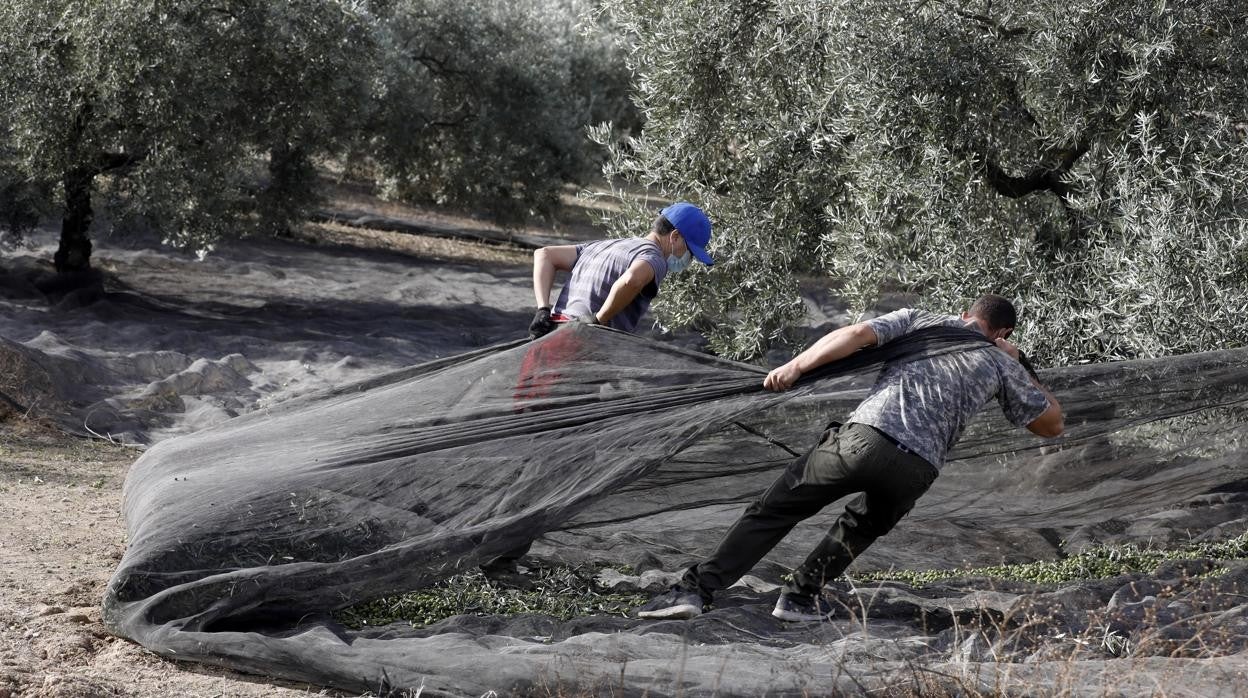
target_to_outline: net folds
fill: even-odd
[[[334,611],[372,598],[421,588],[544,535],[571,560],[624,563],[646,554],[673,570],[708,552],[745,503],[773,479],[788,457],[809,447],[826,421],[845,416],[880,365],[951,351],[995,350],[971,333],[946,330],[921,334],[837,364],[787,394],[768,393],[760,387],[766,371],[599,327],[572,324],[534,342],[515,342],[423,365],[239,417],[211,429],[157,444],[135,463],[124,489],[129,547],[106,592],[105,621],[113,631],[164,655],[269,675],[379,693],[421,690],[427,695],[480,695],[486,691],[539,693],[552,683],[587,687],[615,681],[623,692],[674,693],[697,688],[655,683],[640,645],[646,625],[612,626],[610,645],[638,667],[631,671],[591,650],[592,622],[578,642],[471,633],[347,630],[329,619]],[[1087,366],[1042,372],[1067,409],[1068,436],[1047,445],[986,412],[972,425],[937,484],[903,527],[863,563],[939,566],[953,560],[993,559],[992,546],[1025,539],[1028,531],[1091,532],[1108,518],[1135,516],[1245,480],[1240,411],[1247,396],[1248,353],[1229,351],[1163,360]],[[795,564],[828,519],[815,518],[774,551],[769,564]],[[966,526],[982,532],[967,542]]]

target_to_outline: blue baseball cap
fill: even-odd
[[[707,266],[711,266],[714,262],[704,247],[709,244],[711,236],[711,223],[706,215],[699,207],[687,202],[678,202],[663,209],[660,214],[670,222],[681,235],[693,256]]]

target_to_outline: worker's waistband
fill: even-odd
[[[854,422],[853,424],[859,424],[862,426],[870,428],[884,439],[894,445],[901,452],[909,454],[917,455],[914,450],[882,430],[872,425],[858,423]]]

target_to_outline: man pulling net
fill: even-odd
[[[1007,299],[991,294],[978,299],[962,316],[945,316],[907,308],[834,331],[764,378],[764,387],[775,392],[790,389],[803,374],[849,357],[865,347],[881,346],[922,329],[934,327],[964,328],[978,332],[996,344],[888,365],[844,425],[832,424],[811,450],[791,463],[770,488],[741,515],[709,558],[690,568],[679,583],[641,608],[637,614],[643,618],[690,618],[701,614],[717,590],[730,586],[757,564],[795,525],[845,495],[859,493],[784,587],[772,615],[787,621],[823,620],[832,616],[832,605],[821,595],[823,585],[839,576],[872,542],[892,529],[934,482],[947,454],[976,413],[995,396],[1008,420],[1042,437],[1055,437],[1063,432],[1063,412],[1057,400],[1025,366],[1026,359],[1008,339],[1016,324],[1016,310]]]

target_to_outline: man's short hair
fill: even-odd
[[[978,299],[970,308],[969,314],[984,321],[993,330],[1007,329],[1016,327],[1017,315],[1014,305],[1007,299],[1001,296],[993,294],[986,294]]]
[[[653,222],[651,232],[661,236],[669,234],[677,229],[675,227],[664,215],[658,215]]]

